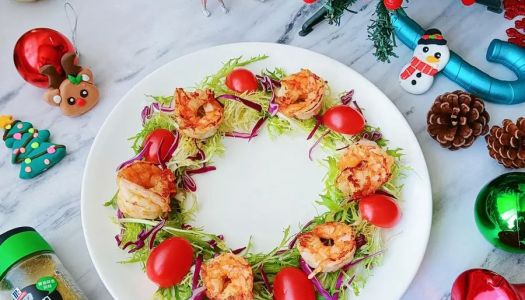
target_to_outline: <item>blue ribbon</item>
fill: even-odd
[[[525,49],[510,43],[494,39],[489,46],[486,57],[489,62],[501,64],[512,70],[517,75],[517,79],[513,81],[505,81],[494,78],[468,63],[458,55],[452,51],[449,61],[445,69],[441,71],[445,76],[458,84],[466,90],[477,95],[487,101],[507,105],[525,102]],[[391,15],[393,27],[398,38],[400,40],[411,49],[415,49],[417,42],[424,33],[424,29],[407,15],[403,9],[399,9]]]

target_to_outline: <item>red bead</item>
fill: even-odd
[[[403,2],[403,0],[384,0],[384,4],[387,9],[392,10],[396,10],[400,8]]]
[[[467,6],[469,6],[473,5],[476,1],[477,0],[462,0],[462,3]]]

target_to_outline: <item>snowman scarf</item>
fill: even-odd
[[[417,71],[431,76],[435,76],[438,72],[438,69],[434,68],[416,57],[413,57],[410,63],[410,64],[400,75],[401,79],[405,80],[408,78]]]

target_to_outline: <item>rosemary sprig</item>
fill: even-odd
[[[395,54],[394,49],[396,46],[396,41],[393,27],[391,21],[390,12],[385,6],[383,1],[378,1],[376,8],[375,19],[372,19],[370,24],[367,29],[368,33],[368,38],[373,41],[375,50],[374,55],[380,62],[390,62],[390,57],[399,57]]]

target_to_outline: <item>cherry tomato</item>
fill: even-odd
[[[365,127],[365,120],[362,114],[355,109],[351,107],[344,105],[339,105],[330,108],[325,112],[322,118],[322,122],[325,126],[334,131],[338,133],[345,134],[353,135],[357,134],[362,131]]]
[[[379,227],[386,228],[390,228],[395,226],[398,222],[400,218],[400,210],[398,206],[396,201],[392,198],[386,195],[380,194],[374,194],[364,197],[359,200],[359,211],[361,216],[370,223]]]
[[[226,86],[230,89],[239,93],[250,92],[255,92],[258,88],[258,82],[254,74],[250,71],[243,68],[239,68],[232,71],[226,78]]]
[[[315,300],[316,296],[313,284],[308,278],[304,272],[299,269],[291,267],[287,267],[278,272],[274,280],[273,292],[274,300]]]
[[[168,156],[168,152],[171,147],[175,141],[175,135],[171,131],[164,129],[156,129],[148,135],[144,142],[144,146],[150,143],[150,148],[145,154],[145,159],[150,162],[157,164],[160,164],[170,159]],[[159,161],[159,156],[160,158],[163,161]]]
[[[193,250],[191,244],[185,239],[178,237],[171,237],[173,238],[166,239],[155,248],[153,250],[148,258],[146,265],[146,270],[148,277],[162,288],[167,288],[175,285],[181,282],[188,272],[193,264]]]

